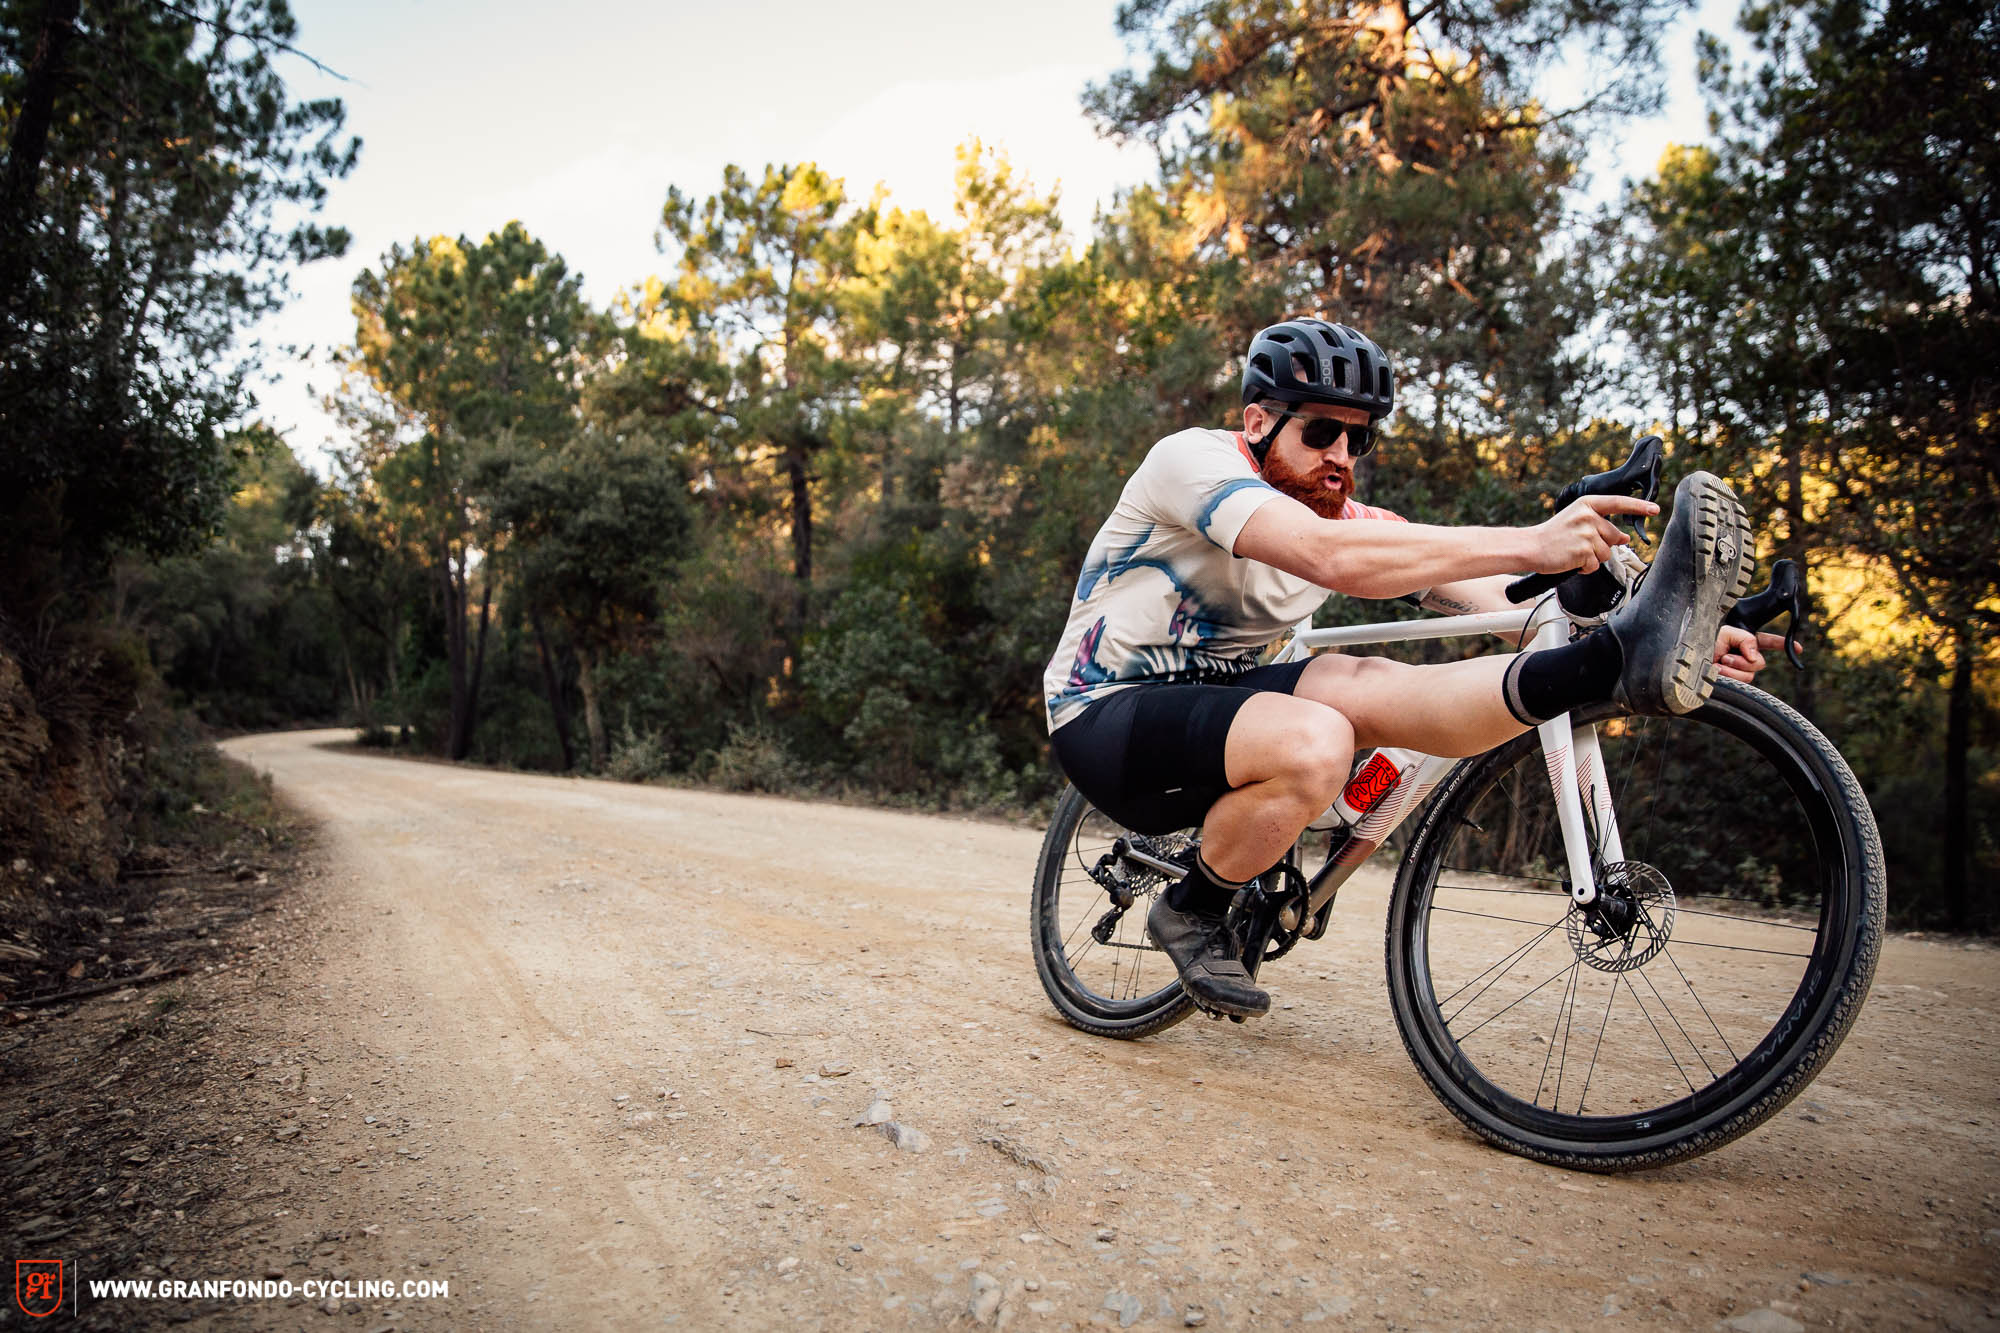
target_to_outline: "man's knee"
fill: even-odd
[[[1324,794],[1329,802],[1345,783],[1353,757],[1355,741],[1353,727],[1343,714],[1331,707],[1321,707],[1302,720],[1286,750],[1285,777],[1316,795]]]
[[[1343,654],[1321,654],[1300,681],[1299,695],[1334,708],[1360,691],[1373,691],[1393,685],[1418,668],[1388,658],[1350,656]]]

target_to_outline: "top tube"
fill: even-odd
[[[1294,636],[1292,647],[1301,651],[1330,647],[1340,647],[1493,634],[1518,634],[1526,630],[1536,609],[1533,605],[1520,609],[1399,622],[1389,622],[1320,629],[1303,629]]]

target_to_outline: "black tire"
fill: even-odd
[[[1831,1058],[1863,1005],[1880,949],[1887,887],[1878,829],[1860,786],[1835,748],[1794,710],[1759,689],[1722,679],[1708,705],[1682,718],[1634,718],[1601,708],[1577,716],[1596,722],[1628,869],[1610,875],[1632,907],[1631,921],[1602,938],[1570,903],[1553,799],[1534,732],[1457,766],[1425,809],[1399,871],[1386,928],[1389,989],[1398,1029],[1421,1074],[1444,1105],[1483,1138],[1512,1152],[1564,1167],[1614,1172],[1664,1165],[1718,1148],[1762,1123],[1800,1092]]]
[[[1058,1013],[1072,1026],[1095,1035],[1131,1039],[1155,1033],[1185,1019],[1193,1009],[1169,959],[1145,934],[1145,918],[1155,896],[1165,883],[1164,875],[1144,874],[1129,881],[1136,897],[1101,943],[1090,931],[1115,907],[1111,896],[1089,873],[1117,838],[1133,836],[1070,787],[1064,791],[1045,837],[1031,897],[1031,944],[1039,977]],[[1191,830],[1146,840],[1168,854],[1187,846]]]

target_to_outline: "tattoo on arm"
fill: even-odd
[[[1446,595],[1436,590],[1432,590],[1424,596],[1422,604],[1426,609],[1452,615],[1463,615],[1476,613],[1479,608],[1462,599]]]

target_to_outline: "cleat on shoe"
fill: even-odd
[[[1236,954],[1234,941],[1223,917],[1177,911],[1162,896],[1156,900],[1147,917],[1147,928],[1152,940],[1172,959],[1185,989],[1200,1008],[1237,1019],[1267,1013],[1271,1002],[1267,993],[1255,986]]]
[[[1619,644],[1623,663],[1615,700],[1637,714],[1681,715],[1699,708],[1711,695],[1717,673],[1713,654],[1723,618],[1747,590],[1752,568],[1750,529],[1740,504],[1729,486],[1711,473],[1697,471],[1683,479],[1676,491],[1672,514],[1646,575],[1631,598],[1610,617],[1606,627]]]

